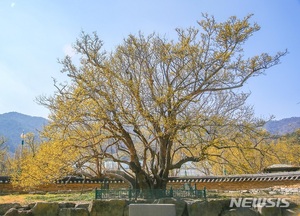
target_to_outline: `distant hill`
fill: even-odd
[[[295,130],[300,129],[300,117],[290,117],[292,118],[287,118],[275,121],[271,121],[266,124],[265,126],[266,130],[275,135],[282,135],[294,132]]]
[[[6,143],[9,147],[9,152],[14,152],[16,147],[21,144],[21,135],[24,131],[25,135],[27,133],[33,133],[37,135],[38,135],[38,131],[39,131],[48,123],[47,119],[40,117],[36,117],[30,116],[15,112],[10,112],[8,113],[0,114],[0,136],[6,137],[4,138],[8,140],[7,141]]]
[[[4,136],[7,140],[7,144],[9,147],[10,152],[14,152],[17,146],[21,144],[21,138],[20,136],[23,132],[26,133],[32,132],[38,135],[38,131],[42,130],[43,127],[48,123],[47,119],[40,117],[36,117],[30,116],[15,112],[10,112],[8,113],[0,114],[0,136]],[[297,129],[300,129],[300,117],[291,117],[293,118],[288,118],[280,120],[268,122],[265,126],[266,130],[275,135],[282,135],[293,132]]]

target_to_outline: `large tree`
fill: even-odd
[[[91,153],[94,157],[102,159],[108,158],[122,165],[127,164],[131,171],[129,175],[136,176],[140,188],[165,188],[170,172],[188,162],[197,162],[205,160],[211,156],[222,158],[214,149],[243,148],[243,136],[253,140],[253,144],[249,148],[255,149],[259,143],[256,138],[261,135],[258,127],[263,123],[255,118],[251,107],[246,106],[245,102],[249,94],[239,90],[249,78],[262,74],[267,69],[279,63],[280,59],[287,52],[279,52],[272,56],[266,53],[250,57],[245,56],[242,46],[260,27],[255,23],[250,22],[251,15],[239,20],[235,15],[224,22],[217,22],[214,17],[204,14],[202,20],[197,23],[197,27],[176,30],[178,36],[177,40],[171,40],[154,33],[148,36],[142,34],[130,35],[113,51],[109,53],[104,50],[103,43],[96,34],[82,34],[74,46],[80,58],[74,60],[69,55],[59,62],[63,65],[62,71],[71,78],[68,84],[55,84],[57,90],[53,96],[39,98],[39,102],[51,110],[50,124],[46,129],[49,137],[54,133],[73,141],[75,147],[83,149],[97,149]]]

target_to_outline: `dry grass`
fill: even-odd
[[[26,200],[26,198],[30,195],[3,195],[5,196],[0,196],[0,203],[13,203],[28,204]]]
[[[21,205],[25,205],[30,203],[39,202],[72,202],[77,203],[84,202],[88,202],[94,199],[94,195],[93,191],[88,193],[79,194],[81,193],[60,194],[44,194],[46,195],[30,194],[10,195],[6,195],[0,196],[0,204],[3,203],[20,203]]]
[[[74,193],[52,194],[43,194],[45,195],[37,194],[30,194],[0,195],[0,203],[20,203],[21,205],[25,205],[30,203],[39,202],[65,202],[84,203],[91,202],[94,198],[94,192],[87,192],[85,193]],[[237,192],[233,193],[229,193],[215,192],[208,191],[208,197],[212,199],[224,199],[234,197],[259,197],[288,198],[295,203],[300,204],[299,194],[289,195],[276,195],[262,194],[264,193],[258,194],[242,194]]]

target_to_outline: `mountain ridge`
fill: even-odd
[[[42,130],[44,126],[48,123],[48,120],[42,117],[35,116],[31,116],[16,112],[10,112],[6,113],[0,114],[0,136],[4,137],[6,140],[6,144],[9,148],[9,152],[14,152],[16,148],[20,143],[21,145],[21,134],[24,133],[34,133],[37,137],[38,135],[38,131]]]
[[[16,112],[10,112],[6,113],[0,114],[0,136],[4,137],[7,140],[5,145],[9,146],[9,151],[14,152],[17,146],[21,144],[21,137],[20,137],[22,133],[33,133],[38,137],[38,131],[42,130],[44,126],[48,123],[48,120],[42,117],[35,116],[31,116],[24,114]],[[294,132],[295,130],[300,129],[300,117],[289,117],[291,118],[286,118],[279,120],[273,120],[266,123],[265,128],[267,131],[274,135],[282,135]]]
[[[274,135],[282,135],[291,133],[298,129],[300,129],[300,117],[289,117],[291,118],[286,118],[279,120],[274,120],[270,121],[265,124],[265,129],[269,132]]]

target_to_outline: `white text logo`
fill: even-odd
[[[249,197],[245,198],[231,198],[230,203],[230,208],[235,207],[243,207],[247,208],[256,207],[278,207],[285,208],[289,207],[290,203],[287,201],[290,199],[284,198],[254,198]]]

